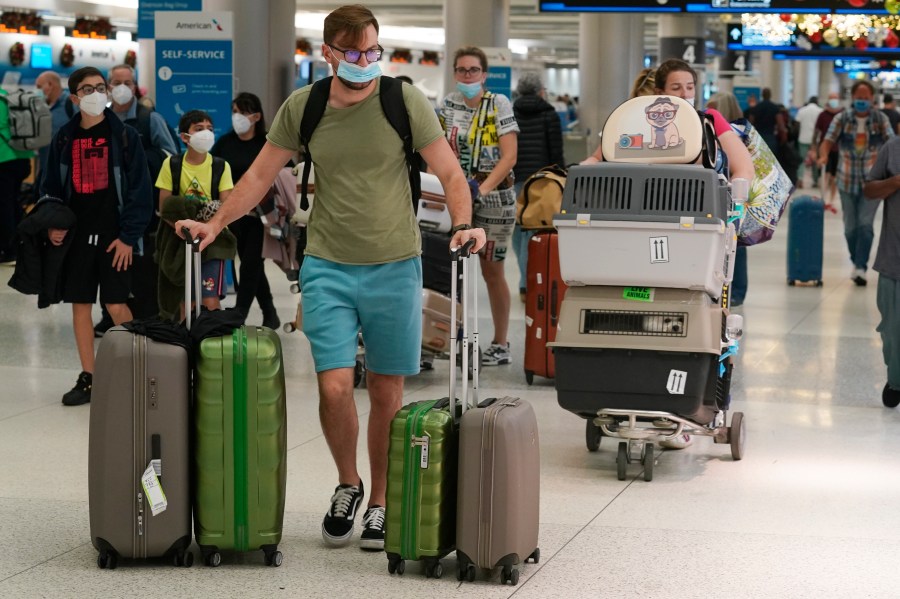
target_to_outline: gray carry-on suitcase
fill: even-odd
[[[519,572],[514,566],[528,560],[538,563],[540,553],[538,547],[540,462],[537,422],[532,406],[526,402],[512,397],[494,398],[478,403],[478,372],[476,367],[473,379],[473,400],[476,407],[464,410],[460,422],[458,468],[456,546],[459,580],[474,581],[477,568],[491,569],[502,566],[500,582],[518,584]],[[477,301],[473,301],[473,336],[476,348],[478,343],[478,318]],[[467,326],[468,315],[464,313],[463,328]],[[465,280],[467,287],[475,281]]]
[[[89,432],[89,508],[92,545],[99,551],[97,563],[100,568],[116,568],[119,558],[171,557],[175,566],[191,567],[194,555],[190,552],[192,513],[190,486],[190,417],[191,373],[188,347],[157,341],[118,326],[109,330],[101,341],[96,358]],[[186,251],[186,326],[191,328],[190,293],[192,273],[196,297],[200,298],[200,260],[192,260],[192,252]],[[198,300],[194,315],[200,315]]]
[[[474,581],[477,568],[491,569],[502,566],[500,583],[517,585],[520,572],[514,566],[526,561],[538,562],[540,555],[538,547],[540,465],[538,428],[532,405],[518,398],[505,397],[489,399],[466,411],[460,423],[457,534],[458,579]]]

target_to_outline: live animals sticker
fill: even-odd
[[[654,302],[655,288],[639,287],[625,287],[623,291],[623,299],[633,301]]]

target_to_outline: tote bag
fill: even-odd
[[[773,237],[776,226],[784,211],[794,187],[787,174],[778,162],[774,154],[754,127],[744,118],[731,123],[732,128],[746,146],[751,156],[755,172],[755,176],[751,184],[748,201],[745,205],[745,211],[738,234],[738,240],[741,245],[749,246],[765,242]]]

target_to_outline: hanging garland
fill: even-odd
[[[742,18],[742,24],[757,31],[765,31],[768,39],[784,41],[794,37],[796,46],[803,51],[821,48],[844,48],[864,51],[876,48],[898,48],[900,44],[900,16],[894,14],[886,15],[811,15],[786,14],[776,15],[754,14],[744,14]],[[900,11],[900,0],[886,0],[884,6]]]

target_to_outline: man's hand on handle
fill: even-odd
[[[182,226],[189,229],[193,238],[200,238],[201,242],[199,248],[201,252],[212,243],[223,228],[216,225],[214,220],[205,223],[192,220],[178,220],[174,226],[175,231],[183,240],[185,237],[182,231]]]
[[[450,248],[457,248],[462,247],[465,243],[471,239],[475,239],[475,244],[472,250],[472,253],[478,253],[486,245],[486,238],[484,230],[480,228],[474,228],[457,231],[451,239]]]

